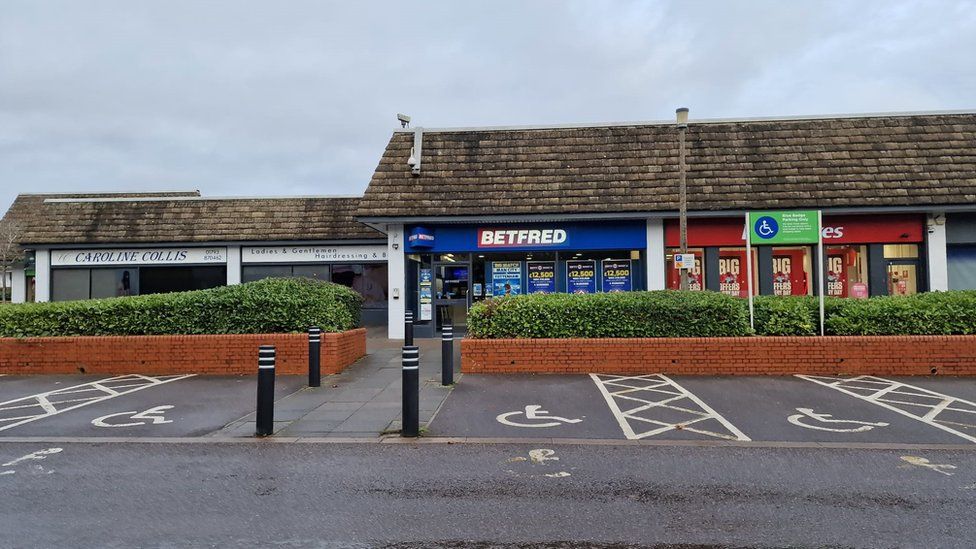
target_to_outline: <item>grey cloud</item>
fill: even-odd
[[[205,2],[51,1],[5,2],[0,17],[0,207],[5,207],[19,191],[198,189],[209,195],[235,195],[356,193],[364,189],[401,110],[426,127],[668,119],[679,104],[691,107],[693,118],[972,108],[976,92],[976,10],[968,2],[558,2]]]

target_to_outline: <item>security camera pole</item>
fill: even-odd
[[[686,176],[686,164],[685,160],[686,154],[685,138],[689,109],[683,107],[676,109],[676,121],[679,132],[679,217],[680,243],[680,253],[683,255],[687,253],[687,199]],[[680,290],[689,290],[689,272],[687,267],[679,271]]]

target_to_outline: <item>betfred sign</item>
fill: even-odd
[[[562,246],[567,243],[567,231],[562,229],[478,229],[478,248],[502,248]]]

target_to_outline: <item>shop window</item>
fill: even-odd
[[[780,296],[793,296],[812,295],[812,255],[810,247],[773,247],[772,252],[773,294]]]
[[[719,288],[720,292],[737,297],[748,298],[748,282],[746,278],[747,269],[746,248],[731,248],[719,248]],[[757,260],[757,249],[752,249],[752,270],[753,274],[752,281],[753,295],[758,295],[759,291]]]
[[[296,265],[292,267],[292,276],[326,281],[330,280],[330,269],[328,265]]]
[[[90,289],[91,273],[90,269],[55,269],[51,271],[52,275],[52,293],[51,297],[53,301],[66,301],[90,299]]]
[[[884,255],[885,259],[894,259],[915,258],[919,258],[919,249],[917,244],[884,244]]]
[[[331,272],[332,282],[350,287],[364,297],[364,307],[379,307],[385,305],[387,297],[388,279],[388,269],[386,264],[355,264],[351,265],[331,265]]]
[[[201,266],[199,267],[140,267],[139,272],[139,289],[142,294],[154,294],[208,289],[226,285],[226,266]]]
[[[91,269],[91,288],[90,297],[95,299],[139,295],[139,279],[138,268],[113,269],[109,268]]]
[[[258,281],[266,278],[279,277],[288,277],[292,276],[292,267],[289,265],[275,265],[273,266],[246,266],[242,267],[242,274],[241,279],[243,283]]]
[[[849,246],[831,246],[826,248],[827,263],[825,283],[827,296],[865,298],[869,296],[867,246],[861,245],[853,245]]]
[[[704,289],[705,258],[704,249],[700,248],[688,248],[688,253],[695,254],[695,268],[689,274],[689,290],[696,291],[700,291]],[[680,248],[668,248],[666,251],[666,266],[667,288],[675,290],[680,289],[680,271],[674,267],[674,254],[680,253]]]
[[[948,282],[950,290],[955,290],[976,289],[976,245],[952,245],[947,247],[948,273]]]

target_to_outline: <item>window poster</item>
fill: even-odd
[[[631,260],[602,260],[602,292],[624,292],[632,290],[632,264]]]
[[[491,263],[492,284],[493,294],[495,297],[512,295],[517,295],[522,293],[521,282],[522,284],[522,261],[495,261]]]
[[[738,255],[732,256],[720,256],[719,261],[719,284],[720,292],[729,295],[736,297],[747,297],[747,285],[742,275],[744,264],[743,258]]]
[[[536,293],[550,294],[556,292],[555,275],[555,262],[527,262],[527,273],[528,277],[527,284],[527,293],[531,294]]]
[[[419,320],[432,320],[432,269],[428,268],[421,268],[419,274],[419,294],[420,316]]]
[[[846,296],[847,278],[847,272],[845,256],[841,255],[828,255],[827,261],[826,286],[828,296],[832,296],[839,297]]]
[[[570,260],[566,262],[567,268],[567,292],[577,294],[596,293],[595,261],[591,260]]]
[[[773,257],[773,285],[774,295],[781,296],[791,296],[793,291],[792,282],[792,273],[793,269],[792,262],[792,257],[788,256]]]

